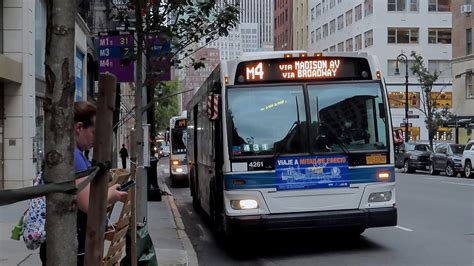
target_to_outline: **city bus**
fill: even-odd
[[[194,207],[210,217],[211,224],[216,231],[228,237],[239,235],[246,232],[266,232],[274,230],[305,229],[345,231],[358,235],[368,228],[392,226],[397,225],[397,212],[395,200],[395,181],[392,127],[386,87],[376,58],[365,53],[310,53],[301,51],[247,53],[238,60],[220,62],[187,105],[188,123],[188,160],[190,189]]]
[[[169,169],[170,175],[171,185],[175,187],[178,182],[187,182],[188,178],[187,157],[187,152],[186,148],[187,142],[187,123],[186,114],[184,111],[184,114],[170,118],[170,122],[169,155]]]

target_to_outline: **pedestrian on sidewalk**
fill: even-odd
[[[94,104],[82,101],[84,102],[74,102],[74,127],[73,127],[76,144],[74,152],[74,166],[75,172],[85,171],[91,167],[91,163],[85,156],[83,151],[90,149],[94,143],[95,133],[95,124],[97,108]],[[78,208],[77,215],[77,239],[78,243],[77,264],[79,266],[84,266],[84,259],[87,219],[87,213],[89,205],[89,201],[90,183],[76,195]],[[127,192],[122,192],[117,189],[119,185],[118,184],[108,188],[108,204],[113,204],[120,200],[125,200],[127,196]],[[40,250],[40,257],[43,265],[47,265],[46,258],[46,249],[47,237],[46,242],[41,245]],[[76,180],[76,184],[82,183],[81,182],[88,177],[84,177]]]
[[[122,165],[123,169],[126,169],[126,159],[129,155],[128,156],[128,151],[125,146],[125,144],[122,144],[122,147],[119,153],[120,153],[120,156],[122,160]]]

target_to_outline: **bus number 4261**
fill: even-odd
[[[246,70],[246,79],[249,80],[255,80],[257,79],[256,76],[261,80],[263,80],[264,76],[263,65],[262,61],[255,66],[253,67],[247,67]]]

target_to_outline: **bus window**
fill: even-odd
[[[317,152],[328,152],[346,150],[375,150],[386,149],[387,142],[386,123],[385,118],[380,116],[381,111],[379,108],[384,106],[378,103],[383,103],[380,84],[376,83],[362,83],[358,84],[334,84],[308,85],[310,107],[311,111],[311,130],[310,135],[315,141]]]
[[[305,125],[306,121],[304,98],[302,86],[259,86],[246,88],[236,87],[228,90],[228,105],[229,134],[230,150],[233,156],[246,155],[255,155],[281,153],[300,153],[307,152],[307,146]]]

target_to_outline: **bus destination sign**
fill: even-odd
[[[175,123],[175,128],[186,128],[187,126],[187,120],[185,119],[178,119],[180,120],[176,120]]]
[[[293,82],[299,81],[338,80],[366,80],[371,79],[371,75],[369,66],[367,60],[364,58],[331,57],[333,58],[316,57],[312,58],[282,58],[253,61],[242,62],[238,64],[235,80],[235,84],[245,84],[292,81]]]

